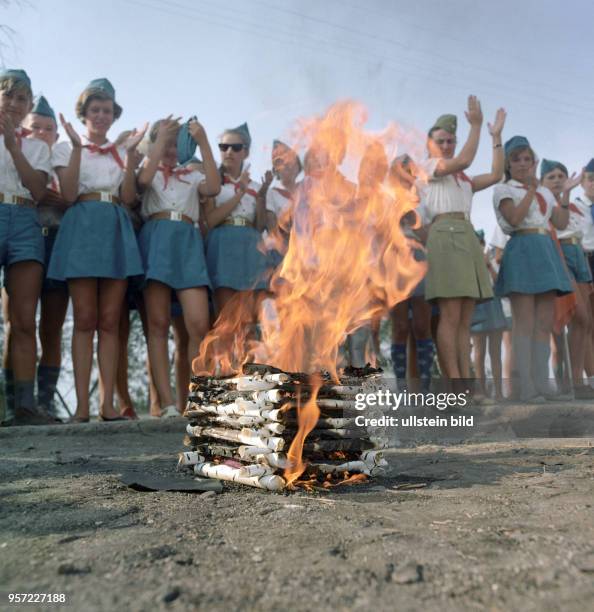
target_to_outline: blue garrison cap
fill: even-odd
[[[192,117],[181,126],[177,135],[177,156],[179,164],[183,165],[189,162],[194,156],[197,145],[189,130],[189,122],[196,119],[196,117]]]
[[[31,113],[43,116],[48,117],[56,121],[56,117],[54,111],[50,106],[46,98],[42,94],[36,98]]]
[[[85,88],[85,91],[92,90],[100,90],[104,92],[111,100],[115,101],[115,90],[113,86],[108,79],[104,78],[93,79]]]
[[[0,80],[11,79],[16,81],[24,82],[31,90],[31,81],[29,77],[25,71],[20,69],[2,69],[0,72]]]
[[[251,146],[251,141],[252,143],[251,137],[247,123],[244,123],[237,127],[227,131],[231,132],[236,133],[240,135],[245,145],[249,149]]]
[[[541,179],[547,174],[552,171],[556,169],[560,169],[568,176],[569,176],[567,168],[565,165],[558,161],[550,160],[543,158],[540,168],[540,175]]]
[[[585,167],[584,170],[586,172],[590,173],[594,173],[594,158],[592,158]]]
[[[530,147],[529,141],[525,136],[514,136],[505,143],[504,148],[505,157],[508,157],[512,151],[522,148]]]

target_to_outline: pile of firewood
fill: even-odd
[[[287,453],[299,427],[299,412],[311,397],[312,385],[308,375],[283,372],[270,366],[246,364],[241,375],[224,378],[194,376],[191,383],[189,400],[184,415],[188,420],[185,443],[189,450],[180,454],[179,465],[193,470],[196,476],[225,480],[274,491],[284,490],[287,485],[285,468],[291,467],[293,459]],[[302,458],[306,466],[296,485],[327,487],[353,478],[356,473],[360,479],[378,474],[386,464],[381,452],[382,441],[371,436],[367,430],[355,424],[355,396],[359,393],[371,393],[379,388],[381,371],[365,368],[358,370],[345,371],[338,385],[327,376],[323,377],[316,401],[320,414],[316,424],[304,441]]]

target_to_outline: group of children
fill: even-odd
[[[30,79],[23,70],[0,71],[0,264],[4,270],[3,308],[6,333],[3,361],[8,425],[56,423],[53,400],[61,364],[61,332],[70,298],[74,323],[72,347],[77,406],[72,423],[89,421],[89,391],[95,333],[100,380],[99,420],[112,421],[135,417],[131,404],[114,408],[114,392],[126,363],[125,323],[128,307],[137,307],[143,316],[155,400],[152,416],[175,415],[182,405],[191,365],[213,320],[240,292],[270,291],[265,274],[283,256],[274,250],[266,255],[261,243],[300,198],[300,173],[315,177],[320,156],[305,155],[304,169],[296,152],[280,141],[273,142],[272,168],[259,183],[251,179],[247,162],[252,142],[246,123],[223,133],[218,144],[222,162],[217,165],[203,126],[194,118],[184,122],[171,116],[109,141],[107,134],[122,112],[111,83],[105,78],[92,80],[76,101],[76,114],[85,129],[82,135],[59,114],[59,121],[67,140],[58,143],[58,117],[42,95],[34,101]],[[513,352],[523,401],[540,402],[555,395],[547,384],[550,337],[554,330],[556,301],[563,295],[574,296],[561,307],[570,322],[570,353],[576,398],[589,395],[582,380],[591,350],[591,266],[594,249],[594,229],[591,212],[594,195],[594,159],[578,177],[570,177],[563,164],[543,160],[541,181],[536,176],[537,159],[526,138],[517,135],[502,145],[505,112],[501,108],[489,130],[494,151],[491,172],[469,178],[464,172],[472,163],[478,148],[483,119],[479,100],[470,96],[466,115],[471,129],[465,145],[456,153],[456,116],[444,115],[429,129],[427,160],[395,159],[388,175],[420,200],[415,217],[402,218],[402,229],[419,260],[427,259],[427,275],[409,298],[392,309],[393,331],[392,358],[399,385],[407,384],[407,339],[411,331],[415,340],[419,378],[427,388],[431,377],[434,337],[443,377],[455,381],[471,379],[470,336],[475,304],[508,295],[513,313]],[[494,185],[495,215],[509,241],[504,245],[495,286],[470,219],[472,194]],[[173,315],[179,353],[184,355],[176,408],[169,377],[168,333]],[[36,311],[40,300],[41,358],[37,364]],[[585,194],[571,203],[569,192],[581,182]],[[439,312],[438,326],[432,334],[431,317]]]

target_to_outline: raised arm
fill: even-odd
[[[470,131],[467,140],[457,156],[451,159],[440,159],[433,175],[438,177],[463,171],[471,165],[477,153],[483,116],[480,103],[475,96],[469,96],[468,101],[468,110],[464,113],[470,125]]]
[[[261,232],[266,228],[268,219],[267,215],[266,202],[267,193],[273,178],[272,171],[268,170],[262,180],[261,186],[256,198],[256,229]]]
[[[220,192],[221,186],[220,174],[217,167],[204,127],[196,119],[189,122],[189,131],[192,137],[200,149],[203,162],[203,167],[205,179],[199,186],[199,191],[201,195],[208,197],[216,196]]]
[[[489,132],[492,138],[493,152],[491,173],[480,175],[473,177],[472,181],[473,185],[473,192],[481,191],[501,181],[504,173],[504,155],[501,135],[505,123],[506,115],[505,109],[501,108],[497,111],[494,123],[488,125]]]
[[[512,198],[504,198],[499,204],[499,209],[506,221],[512,226],[518,226],[524,220],[528,213],[531,205],[535,197],[539,183],[535,173],[536,163],[534,163],[532,175],[527,180],[525,184],[527,188],[526,194],[516,207]]]
[[[16,138],[14,125],[11,118],[4,113],[0,113],[0,128],[4,137],[5,146],[12,158],[20,179],[24,187],[29,190],[34,200],[38,202],[42,200],[45,194],[47,185],[47,174],[43,171],[34,169],[23,154]]]
[[[567,178],[564,184],[561,199],[560,197],[559,206],[554,207],[551,217],[551,221],[555,228],[562,230],[566,228],[569,222],[569,218],[570,214],[569,210],[570,202],[570,191],[582,182],[581,181],[583,172],[576,176],[575,172],[569,177]]]
[[[126,161],[124,178],[120,187],[120,194],[123,205],[132,206],[136,203],[137,197],[136,172],[137,165],[136,150],[138,145],[142,140],[148,128],[147,122],[141,130],[134,129],[128,138],[125,143],[126,153]]]
[[[78,134],[71,124],[65,120],[64,116],[60,113],[60,121],[71,142],[72,150],[69,162],[67,166],[57,168],[56,171],[59,180],[62,196],[67,203],[72,204],[77,200],[78,194],[80,166],[82,147],[82,143]]]
[[[137,177],[137,187],[140,193],[144,192],[152,183],[165,149],[167,142],[175,137],[179,128],[179,124],[177,119],[173,120],[171,114],[165,119],[163,119],[159,125],[154,143],[150,147],[141,169]]]

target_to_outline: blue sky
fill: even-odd
[[[118,0],[30,0],[26,3],[10,2],[0,9],[0,23],[11,27],[16,33],[3,51],[5,66],[26,68],[32,78],[34,90],[47,96],[52,105],[77,124],[73,109],[77,96],[89,80],[106,75],[113,83],[124,112],[111,135],[172,113],[186,117],[196,114],[208,130],[212,145],[222,130],[248,120],[253,137],[252,174],[257,179],[268,166],[272,138],[285,136],[295,118],[319,113],[335,101],[352,97],[369,108],[369,129],[379,130],[392,121],[424,132],[441,113],[454,112],[459,116],[459,142],[468,134],[463,112],[468,93],[476,94],[481,99],[486,120],[491,120],[500,105],[509,111],[504,139],[518,133],[528,136],[539,156],[560,160],[576,171],[594,156],[594,90],[592,72],[594,5],[584,0],[563,3],[499,0],[495,3],[460,0],[444,1],[332,0]],[[473,218],[475,225],[490,230],[495,224],[489,191],[474,197]],[[490,167],[491,143],[485,126],[479,153],[468,174],[483,173]]]

